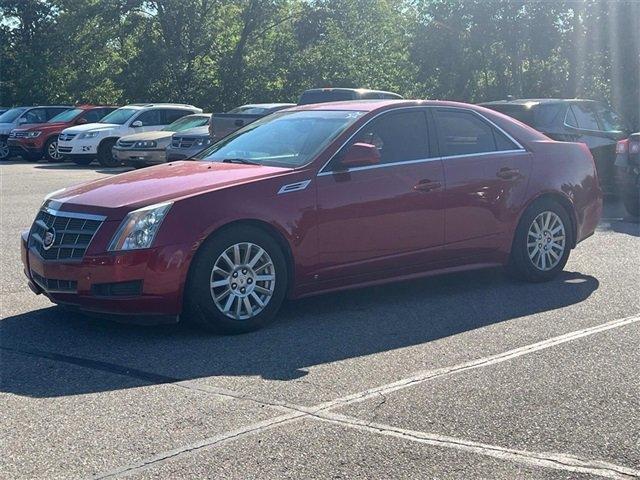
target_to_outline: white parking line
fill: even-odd
[[[436,444],[441,447],[462,449],[478,454],[507,459],[521,463],[533,464],[573,472],[584,471],[576,469],[590,469],[588,473],[608,478],[625,478],[640,477],[640,472],[628,468],[599,461],[585,460],[559,453],[533,453],[420,432],[416,432],[383,425],[376,429],[375,424],[330,412],[330,410],[364,401],[379,395],[401,390],[430,380],[496,364],[582,338],[613,329],[640,322],[640,314],[550,338],[546,340],[507,351],[502,353],[439,369],[422,371],[412,376],[392,383],[369,389],[310,407],[299,406],[280,402],[263,402],[269,405],[290,411],[285,414],[212,437],[138,461],[98,475],[91,478],[104,479],[135,474],[142,470],[179,458],[186,454],[222,444],[228,441],[259,433],[304,419],[313,419],[332,422],[353,428],[366,429],[387,435],[396,436],[424,443]],[[233,392],[232,397],[255,402],[261,401],[250,396]],[[232,392],[224,391],[228,396]]]

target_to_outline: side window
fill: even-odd
[[[154,110],[149,110],[140,114],[134,121],[141,121],[143,126],[159,126],[164,125],[164,112],[160,109],[152,109]]]
[[[196,113],[186,110],[167,110],[165,111],[166,117],[166,124],[170,124],[184,116],[194,113]]]
[[[456,156],[518,149],[518,146],[496,129],[473,113],[463,111],[438,109],[436,113],[436,122],[438,133],[438,141],[442,156]]]
[[[597,104],[596,108],[598,116],[602,125],[603,130],[608,131],[626,131],[625,123],[621,116],[611,109],[602,104]]]
[[[95,123],[102,119],[106,114],[107,113],[105,109],[101,109],[99,108],[97,109],[92,109],[85,112],[82,117],[83,118],[88,122],[86,123]]]
[[[46,117],[47,121],[61,113],[65,111],[70,110],[69,108],[47,108],[46,111]]]
[[[572,127],[578,128],[578,125],[576,117],[572,108],[573,107],[569,107],[566,113],[565,120],[565,124]]]
[[[43,123],[47,121],[47,117],[46,110],[42,108],[38,108],[34,109],[30,109],[20,118],[24,119],[24,123],[30,124],[39,123]]]
[[[593,130],[600,130],[600,127],[598,123],[596,113],[592,106],[583,104],[576,104],[571,107],[576,118],[578,127],[582,129]]]
[[[357,135],[351,143],[366,143],[375,145],[379,150],[381,157],[380,164],[385,164],[429,158],[428,134],[425,111],[419,110],[411,111],[386,114],[368,124]]]

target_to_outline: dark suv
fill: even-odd
[[[519,99],[484,103],[480,105],[508,115],[531,126],[554,140],[585,143],[594,157],[601,185],[606,194],[617,192],[614,165],[616,154],[616,143],[629,136],[630,130],[626,123],[619,114],[604,104],[593,100],[571,99]]]

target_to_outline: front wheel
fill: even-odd
[[[217,333],[234,334],[249,332],[263,327],[274,319],[285,297],[288,281],[286,261],[281,248],[273,238],[261,230],[250,226],[240,226],[216,234],[203,245],[194,260],[190,272],[185,294],[185,310],[188,318],[198,324]]]
[[[45,144],[44,151],[44,155],[46,159],[49,163],[62,162],[64,157],[58,152],[57,145],[57,137],[53,137],[47,140]]]
[[[119,160],[113,155],[112,150],[116,143],[116,139],[109,139],[105,140],[99,145],[97,154],[98,160],[101,166],[106,167],[116,167],[121,165],[121,161]]]
[[[8,159],[10,154],[10,150],[6,139],[0,139],[0,160],[4,160]]]
[[[520,279],[532,282],[548,281],[556,277],[563,269],[567,262],[572,244],[572,231],[571,220],[566,210],[554,200],[544,199],[534,203],[526,210],[521,219],[516,231],[508,267],[508,271],[514,276]]]
[[[639,190],[632,193],[630,192],[625,193],[623,197],[623,201],[626,211],[627,209],[628,214],[634,217],[640,217],[640,190]]]

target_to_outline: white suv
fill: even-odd
[[[190,105],[180,104],[159,104],[133,104],[122,107],[105,116],[100,122],[71,127],[62,131],[58,138],[58,153],[80,165],[89,165],[96,157],[101,165],[107,167],[119,166],[120,162],[112,155],[112,148],[120,137],[143,132],[160,130],[183,116],[202,112],[202,109]]]

